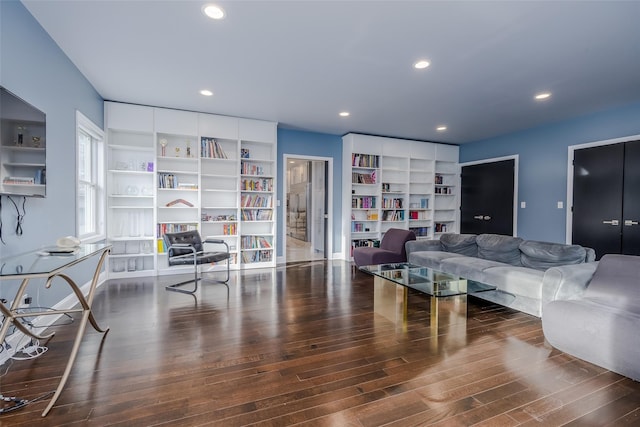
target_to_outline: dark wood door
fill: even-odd
[[[461,233],[470,233],[475,234],[490,233],[508,235],[514,235],[513,222],[515,167],[515,160],[510,159],[502,161],[479,164],[462,167],[461,182]]]
[[[594,248],[598,260],[606,253],[621,253],[622,229],[622,208],[624,176],[623,172],[624,156],[624,144],[616,144],[576,150],[574,155],[573,194],[572,229],[572,243]]]
[[[621,253],[629,255],[640,255],[640,141],[633,141],[624,144],[624,196],[622,206],[623,211],[622,218],[622,249]]]

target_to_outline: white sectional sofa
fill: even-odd
[[[525,240],[516,237],[491,234],[474,235],[470,234],[444,234],[437,240],[419,240],[406,242],[407,262],[495,286],[497,291],[482,292],[474,295],[482,298],[538,317],[542,316],[542,308],[546,303],[558,299],[568,299],[580,295],[588,284],[597,266],[593,249],[572,245]]]

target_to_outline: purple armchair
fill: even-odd
[[[358,247],[353,249],[353,258],[356,266],[360,267],[366,265],[372,265],[402,262],[407,262],[405,244],[407,241],[416,240],[416,237],[413,231],[403,229],[391,228],[384,235],[379,247]]]

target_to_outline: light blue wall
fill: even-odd
[[[561,200],[566,208],[568,146],[640,134],[640,102],[621,108],[613,109],[541,127],[481,141],[460,145],[460,162],[465,162],[517,154],[519,155],[519,182],[518,195],[519,201],[526,201],[526,209],[518,208],[518,236],[529,239],[558,242],[564,242],[566,233],[566,209],[557,209],[557,202]]]
[[[282,249],[282,230],[285,225],[283,221],[285,194],[285,176],[282,171],[287,167],[283,161],[284,154],[293,155],[328,157],[333,158],[333,253],[341,252],[342,231],[341,227],[342,191],[342,137],[338,135],[325,134],[283,129],[278,128],[278,135],[277,157],[278,163],[277,178],[278,182],[277,197],[281,205],[277,212],[278,235],[277,240],[277,257],[283,256]]]
[[[20,2],[1,0],[0,5],[0,84],[44,112],[47,120],[46,144],[47,148],[47,198],[27,198],[22,237],[15,234],[16,216],[14,207],[3,196],[1,213],[3,237],[7,245],[0,244],[0,256],[7,256],[36,249],[42,246],[54,244],[58,237],[75,234],[76,197],[75,184],[75,115],[77,109],[102,128],[103,124],[103,100],[92,86]],[[65,295],[68,288],[58,293],[53,289],[47,292],[47,300],[52,303],[61,300],[60,295]]]

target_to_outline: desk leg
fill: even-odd
[[[86,299],[74,281],[66,275],[59,274],[70,286],[73,290],[82,306],[82,316],[75,339],[71,353],[60,382],[51,400],[43,412],[42,417],[46,416],[56,402],[66,384],[76,357],[83,337],[88,319],[94,328],[99,332],[107,334],[109,328],[103,329],[99,328],[91,312],[91,308],[100,272],[109,251],[103,252],[98,262],[91,284],[88,294]]]
[[[30,337],[40,340],[45,340],[51,338],[55,333],[51,333],[47,335],[39,335],[34,333],[23,325],[21,321],[16,321],[16,317],[14,314],[18,308],[23,298],[23,296],[29,282],[28,278],[23,279],[14,298],[12,306],[8,309],[0,302],[0,312],[4,317],[4,321],[0,330],[0,343],[4,342],[10,326],[13,325],[20,331]]]

